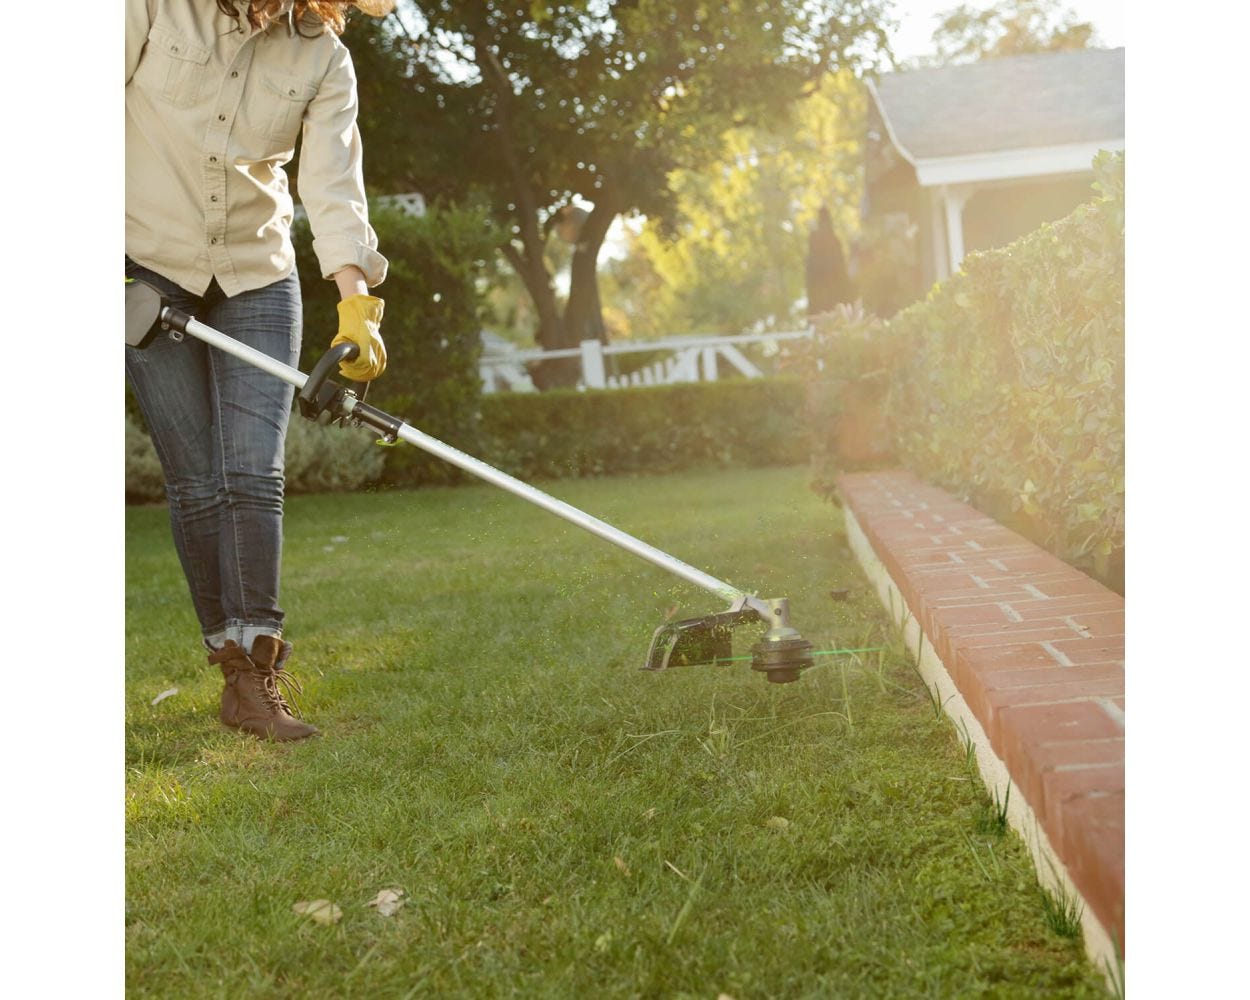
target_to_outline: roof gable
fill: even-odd
[[[892,139],[910,161],[1093,142],[1124,137],[1124,48],[1107,50],[1089,49],[993,58],[966,65],[883,74],[872,89]]]

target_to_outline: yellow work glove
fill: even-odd
[[[354,361],[345,361],[340,364],[340,372],[343,377],[356,381],[370,381],[381,375],[385,369],[387,357],[384,343],[380,335],[380,326],[385,305],[381,298],[363,294],[355,294],[338,302],[339,330],[331,344],[331,348],[343,343],[354,343],[359,349],[359,354]]]

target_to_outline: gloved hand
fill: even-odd
[[[387,357],[384,343],[380,335],[380,326],[385,305],[381,298],[363,294],[355,294],[338,302],[339,330],[330,347],[349,342],[356,344],[360,352],[356,360],[341,362],[340,369],[341,376],[354,381],[370,381],[381,375],[385,369]]]

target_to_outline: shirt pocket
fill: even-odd
[[[210,49],[194,42],[168,27],[156,24],[150,31],[143,60],[147,64],[145,77],[149,86],[162,101],[174,107],[189,108],[200,102],[208,86],[208,72],[207,65],[211,55]]]
[[[293,148],[298,137],[305,110],[317,92],[317,85],[302,78],[283,74],[267,73],[262,75],[261,96],[269,106],[269,113],[262,120],[268,121],[265,131],[267,139],[284,149]]]

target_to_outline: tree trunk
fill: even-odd
[[[587,339],[597,339],[606,343],[607,337],[603,323],[597,276],[597,259],[608,231],[617,213],[609,197],[605,195],[586,219],[576,242],[570,270],[570,293],[564,316],[565,335],[575,344]]]

